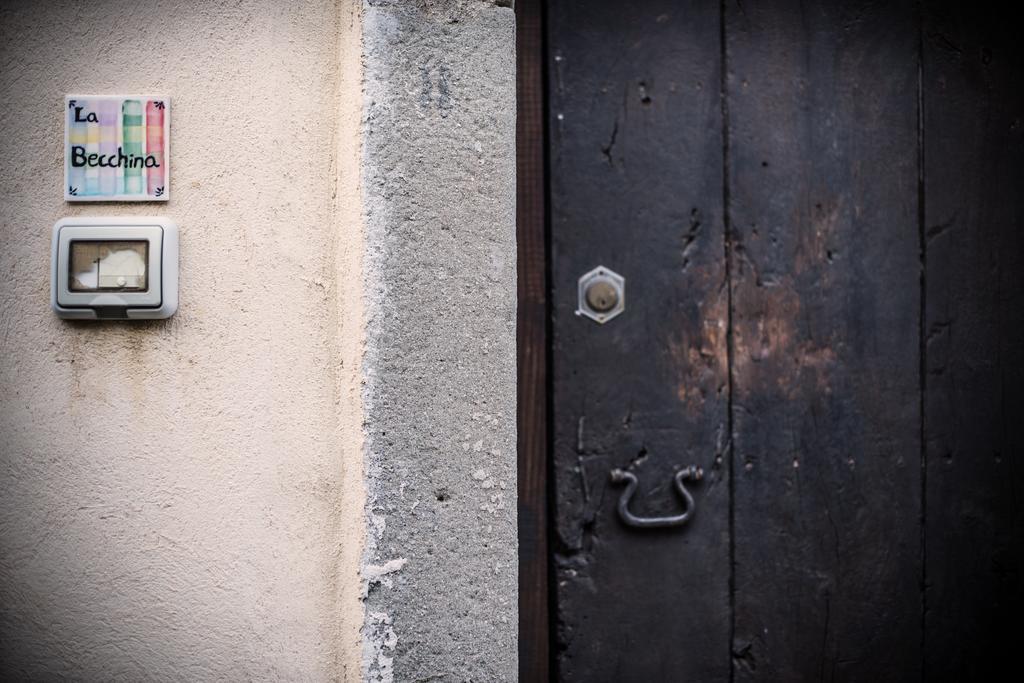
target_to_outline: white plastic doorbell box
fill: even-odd
[[[175,314],[178,303],[178,228],[169,219],[157,217],[75,217],[60,219],[53,228],[51,305],[58,317],[73,319],[163,319]]]

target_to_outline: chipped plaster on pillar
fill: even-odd
[[[515,681],[517,666],[517,598],[515,350],[516,265],[515,222],[515,86],[514,15],[508,4],[477,0],[365,0],[364,5],[364,203],[366,219],[367,353],[364,357],[368,533],[365,566],[364,676],[372,681],[450,680]]]

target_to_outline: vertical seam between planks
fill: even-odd
[[[733,658],[736,626],[735,593],[736,578],[735,537],[734,422],[733,389],[734,346],[733,339],[733,290],[731,264],[732,242],[732,229],[730,217],[730,162],[728,92],[727,86],[728,72],[726,32],[726,0],[720,0],[720,100],[722,124],[722,199],[724,264],[727,293],[726,335],[727,353],[727,435],[726,445],[728,464],[727,470],[729,479],[728,492],[729,564],[729,611],[728,662],[730,683],[735,680],[735,668]]]
[[[923,72],[924,52],[924,13],[923,2],[917,2],[918,13],[917,90],[917,113],[918,175],[917,182],[919,257],[919,435],[920,461],[920,586],[921,600],[920,635],[921,681],[926,680],[927,657],[926,652],[927,579],[927,529],[926,525],[927,479],[926,405],[927,371],[927,311],[926,307],[927,287],[927,248],[925,218],[925,158],[924,135],[924,76]]]

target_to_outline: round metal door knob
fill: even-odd
[[[607,280],[596,280],[589,283],[585,291],[585,298],[589,307],[596,312],[605,313],[612,310],[618,304],[619,298],[618,293],[614,285]]]

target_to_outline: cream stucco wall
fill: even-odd
[[[359,22],[351,3],[326,0],[156,1],[150,2],[4,2],[0,22],[0,570],[0,668],[4,676],[93,680],[326,679],[358,676],[360,613],[358,567],[363,538],[361,420],[359,400],[361,343],[359,152],[360,83]],[[173,319],[149,323],[72,323],[58,320],[48,308],[50,227],[63,215],[165,214],[181,226],[180,310]],[[172,98],[172,200],[165,204],[70,205],[61,200],[62,97],[67,93],[165,92]]]

